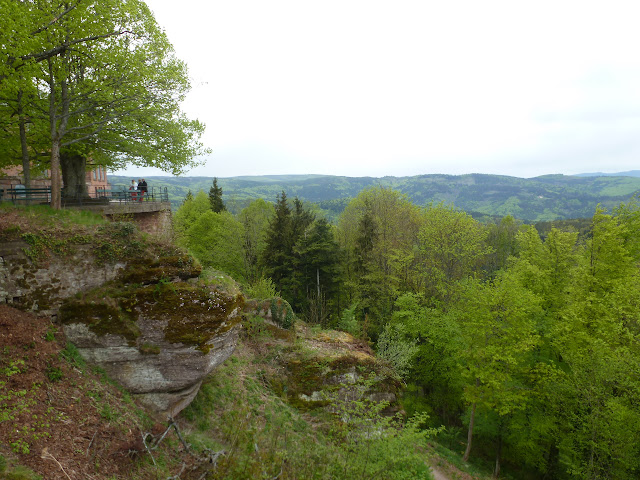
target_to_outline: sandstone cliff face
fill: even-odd
[[[225,293],[199,280],[200,268],[192,258],[170,245],[142,239],[131,224],[113,224],[97,227],[78,227],[75,231],[40,228],[26,232],[27,228],[0,228],[0,301],[24,309],[51,316],[61,322],[68,340],[74,344],[87,361],[105,370],[109,376],[154,410],[164,415],[175,415],[193,400],[204,377],[231,355],[236,345],[243,302],[242,295]]]
[[[163,415],[174,416],[192,401],[202,381],[211,371],[230,356],[236,346],[243,303],[242,296],[225,294],[196,280],[191,257],[167,256],[147,264],[129,265],[114,281],[85,293],[78,298],[69,299],[61,306],[59,314],[67,338],[78,347],[81,355],[89,362],[102,368],[144,404]]]
[[[119,271],[126,265],[122,262],[117,262],[106,265],[96,265],[91,246],[79,246],[71,253],[62,257],[54,256],[46,261],[34,261],[27,255],[30,245],[23,240],[0,242],[0,303],[6,303],[23,309],[41,314],[55,314],[64,299],[78,292],[93,288],[115,278]]]
[[[189,340],[171,342],[170,320],[140,312],[135,323],[139,331],[134,342],[122,334],[112,333],[96,334],[88,323],[75,323],[78,319],[73,317],[63,318],[65,335],[79,350],[85,360],[104,369],[110,377],[118,382],[144,404],[153,410],[169,416],[174,416],[191,402],[198,390],[203,379],[232,354],[237,343],[239,314],[239,307],[234,307],[221,323],[218,318],[212,319],[210,338],[202,338],[198,345]],[[184,317],[184,326],[191,329],[189,319]]]

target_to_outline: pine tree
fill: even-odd
[[[267,236],[266,245],[262,255],[262,262],[266,271],[286,299],[299,311],[303,308],[306,290],[304,286],[304,280],[299,269],[299,255],[294,248],[300,239],[308,235],[308,231],[314,220],[314,215],[304,207],[303,203],[296,197],[293,202],[293,211],[289,205],[284,190],[278,198],[275,208],[275,214],[270,221]]]
[[[222,188],[217,185],[217,177],[214,177],[212,185],[209,191],[209,199],[211,206],[212,212],[219,213],[226,210],[226,207],[222,199],[222,195],[223,193]]]
[[[294,248],[295,258],[295,291],[297,295],[296,302],[301,310],[305,312],[310,322],[326,324],[330,315],[338,313],[338,298],[340,279],[340,260],[339,247],[334,237],[331,227],[325,219],[317,219],[299,238]]]
[[[287,200],[286,193],[283,191],[277,198],[275,209],[275,215],[271,218],[267,232],[266,239],[266,244],[262,254],[262,262],[267,273],[284,294],[286,293],[282,288],[282,283],[291,272],[291,252],[292,248],[291,237],[292,230],[291,223],[291,212]]]

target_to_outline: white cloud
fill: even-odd
[[[204,166],[190,173],[223,176],[264,173],[320,173],[344,175],[390,175],[481,172],[528,176],[549,173],[576,173],[586,170],[617,171],[635,168],[640,139],[635,133],[640,125],[640,60],[635,50],[640,43],[640,32],[635,24],[640,8],[634,1],[433,1],[273,0],[195,1],[148,0],[148,4],[176,47],[177,55],[188,63],[194,86],[183,108],[207,124],[204,142],[215,152]]]

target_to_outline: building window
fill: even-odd
[[[93,173],[93,180],[96,180],[96,170],[94,170]]]

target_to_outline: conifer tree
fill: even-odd
[[[267,231],[265,248],[262,253],[262,262],[265,268],[266,272],[274,282],[285,293],[282,289],[282,284],[291,271],[291,237],[292,229],[291,210],[287,201],[286,193],[283,190],[277,198],[275,209],[275,214],[269,222],[269,226]]]
[[[219,213],[226,210],[226,207],[222,199],[222,195],[223,193],[222,188],[218,186],[217,181],[217,177],[214,177],[212,185],[209,191],[209,199],[211,206],[211,210],[216,213]]]
[[[284,297],[300,312],[307,304],[306,286],[307,280],[303,265],[306,260],[301,257],[301,252],[305,252],[311,247],[308,243],[310,229],[314,222],[315,218],[314,214],[307,210],[299,199],[295,198],[293,202],[293,210],[289,205],[284,190],[278,197],[275,209],[275,215],[271,218],[267,233],[266,244],[262,254],[262,261],[266,272],[278,287]],[[295,247],[302,240],[301,250]]]
[[[326,323],[330,314],[338,314],[338,299],[340,276],[340,260],[339,247],[334,237],[331,227],[325,219],[317,219],[299,238],[294,248],[295,258],[295,289],[298,295],[296,302],[301,310],[306,312],[308,320],[314,323]]]

